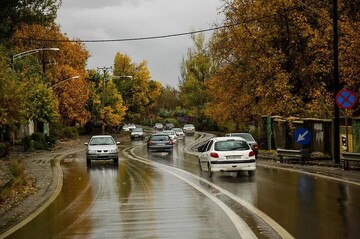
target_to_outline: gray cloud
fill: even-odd
[[[218,13],[217,9],[221,4],[221,0],[186,0],[180,1],[158,0],[128,0],[118,1],[112,0],[108,1],[86,0],[63,0],[63,7],[59,10],[57,21],[61,27],[63,32],[67,34],[70,38],[79,38],[84,40],[95,39],[116,39],[131,38],[153,36],[184,32],[202,29],[211,27],[215,22],[219,22],[222,18]],[[91,57],[88,62],[88,67],[93,68],[112,65],[116,52],[127,53],[135,63],[143,60],[147,60],[153,79],[158,81],[165,85],[177,86],[179,73],[179,69],[182,57],[186,54],[187,49],[193,45],[189,36],[183,36],[171,38],[141,41],[102,43],[87,43],[86,45],[91,54]]]

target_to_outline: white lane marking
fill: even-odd
[[[134,159],[141,162],[145,161],[144,163],[152,165],[154,165],[159,168],[167,167],[178,171],[186,174],[192,177],[205,183],[218,190],[229,197],[237,202],[252,212],[256,215],[261,218],[271,227],[283,238],[290,238],[288,239],[295,238],[288,232],[279,224],[266,214],[260,210],[244,200],[241,199],[232,193],[196,175],[178,168],[173,167],[165,165],[137,156],[136,157],[141,159]],[[131,153],[135,156],[134,152],[135,148],[141,147],[141,145],[140,145],[133,147],[128,147],[131,148]]]
[[[287,171],[300,173],[313,176],[313,177],[317,177],[324,178],[330,180],[346,183],[358,186],[360,186],[360,183],[343,179],[337,178],[331,176],[321,175],[323,174],[314,173],[303,171],[300,169],[295,169],[279,167],[268,165],[257,164],[257,166],[271,168],[282,170],[287,170]]]
[[[150,165],[155,166],[160,169],[178,178],[191,186],[197,190],[202,193],[216,203],[228,216],[234,225],[238,232],[242,239],[243,238],[257,238],[257,237],[247,224],[235,213],[227,206],[221,201],[213,195],[207,192],[207,191],[181,176],[170,170],[166,168],[168,167],[172,169],[173,169],[173,167],[167,166],[156,162],[150,161],[148,159],[136,156],[136,158],[132,157],[129,155],[134,160]],[[136,146],[131,149],[131,153],[134,154],[133,150],[136,148],[142,146],[140,145]],[[125,152],[122,153],[126,154]]]

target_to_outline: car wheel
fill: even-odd
[[[119,158],[118,157],[113,160],[115,165],[118,165]]]
[[[248,171],[248,173],[249,177],[253,177],[255,175],[255,171],[253,169],[252,171]]]
[[[87,157],[86,160],[86,162],[88,167],[91,166],[91,159]]]
[[[212,178],[213,174],[212,170],[211,172],[211,167],[209,162],[208,165],[208,177],[211,178]]]

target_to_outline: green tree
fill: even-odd
[[[0,129],[7,125],[13,132],[20,124],[27,122],[28,118],[27,111],[26,112],[27,104],[27,99],[24,94],[25,88],[22,83],[17,81],[15,74],[11,70],[8,58],[6,53],[2,48],[0,51]]]
[[[0,41],[8,40],[16,30],[22,23],[47,25],[54,22],[56,15],[57,11],[61,4],[61,0],[2,0],[0,3]]]
[[[187,56],[183,58],[180,68],[181,74],[181,78],[179,83],[180,95],[180,99],[184,108],[187,109],[187,116],[200,120],[204,118],[204,112],[205,106],[209,99],[209,98],[206,86],[207,81],[212,77],[217,67],[217,65],[214,61],[209,51],[208,45],[205,41],[205,37],[202,33],[198,35],[192,35],[192,39],[194,44],[193,48],[188,48]]]
[[[121,97],[111,79],[101,79],[100,76],[100,74],[95,71],[89,71],[89,81],[91,81],[92,89],[92,94],[87,103],[87,109],[91,114],[91,122],[96,125],[102,125],[102,132],[105,133],[105,126],[116,126],[122,124],[124,118],[126,114],[127,107],[124,105],[122,97]]]

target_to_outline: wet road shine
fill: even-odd
[[[86,167],[85,152],[74,153],[63,160],[64,184],[61,194],[43,213],[8,238],[208,238],[283,238],[356,238],[359,232],[358,225],[360,221],[359,191],[357,186],[278,169],[258,167],[255,177],[249,178],[245,172],[242,178],[229,174],[219,174],[210,179],[200,171],[196,157],[184,153],[184,148],[197,138],[192,136],[178,142],[172,154],[162,153],[147,153],[142,141],[122,140],[119,166],[115,166],[110,162],[94,162],[90,168]]]

